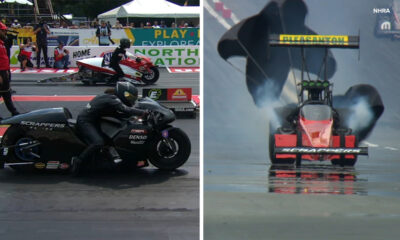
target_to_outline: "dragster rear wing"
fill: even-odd
[[[269,46],[294,47],[310,47],[333,48],[354,48],[359,49],[359,36],[337,35],[305,35],[283,34],[271,34],[269,38]]]

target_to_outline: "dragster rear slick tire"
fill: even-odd
[[[274,134],[269,134],[269,154],[270,160],[272,165],[293,165],[295,161],[295,159],[289,158],[276,158],[275,153],[274,155],[275,150],[274,150],[276,146],[275,145],[275,139]],[[271,129],[270,130],[271,132]]]

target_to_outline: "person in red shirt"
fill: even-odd
[[[25,40],[25,44],[21,44],[20,47],[20,52],[18,56],[18,60],[20,61],[21,65],[21,71],[24,71],[27,66],[31,68],[33,68],[33,64],[31,61],[31,56],[34,51],[36,51],[37,48],[34,43],[31,42],[31,38],[30,37]]]
[[[10,74],[9,72],[10,68],[10,64],[6,48],[4,44],[4,40],[6,39],[7,29],[6,25],[4,25],[1,21],[0,23],[0,96],[3,97],[4,102],[7,108],[12,115],[13,116],[18,115],[19,113],[14,106],[13,101],[12,103],[10,84],[9,80]]]
[[[60,41],[58,43],[58,47],[55,48],[54,53],[54,68],[55,68],[62,69],[60,68],[68,69],[69,59],[69,52],[68,50],[64,48],[64,43]]]

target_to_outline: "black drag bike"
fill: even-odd
[[[1,167],[8,166],[16,170],[40,169],[45,170],[66,170],[70,168],[70,161],[73,156],[78,156],[87,145],[81,140],[79,132],[75,128],[76,122],[67,108],[47,108],[33,111],[3,120],[0,125],[8,127],[1,141]],[[108,146],[113,146],[124,160],[121,164],[123,168],[128,169],[147,166],[149,162],[156,167],[163,170],[173,170],[183,165],[188,159],[191,152],[191,144],[187,134],[180,129],[170,125],[175,119],[175,113],[149,98],[141,98],[136,105],[140,109],[146,109],[151,112],[146,119],[137,118],[121,119],[106,117],[101,119],[100,125]],[[112,165],[111,157],[107,149],[102,149],[90,162],[88,167],[97,167],[90,165]]]

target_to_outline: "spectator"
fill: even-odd
[[[21,24],[19,23],[17,19],[15,19],[13,23],[11,25],[12,28],[22,28]]]
[[[108,20],[107,22],[107,27],[111,29],[112,27],[110,22]]]
[[[166,28],[167,27],[164,20],[161,20],[160,28]]]
[[[179,26],[179,28],[184,28],[185,26],[185,22],[183,21],[182,20]]]
[[[123,27],[123,26],[117,19],[115,26],[114,24],[113,28],[118,29],[122,29]]]
[[[50,34],[50,31],[46,23],[42,20],[41,19],[39,23],[34,30],[34,34],[36,34],[37,50],[37,66],[38,70],[40,68],[41,52],[42,51],[43,51],[44,59],[46,66],[46,68],[50,68],[50,66],[48,62],[47,49],[47,34]]]
[[[61,68],[68,69],[69,59],[69,52],[68,50],[64,48],[64,43],[61,41],[59,41],[57,46],[54,51],[54,68],[61,69]]]
[[[142,22],[140,22],[140,28],[144,28],[144,23]]]
[[[172,21],[171,28],[176,28],[176,24],[177,23],[173,22]]]
[[[133,22],[131,22],[131,23],[126,25],[124,28],[135,28],[135,26]]]
[[[21,67],[21,71],[25,71],[26,67],[28,67],[32,68],[33,66],[32,62],[31,61],[31,56],[33,52],[37,49],[34,43],[32,42],[30,37],[29,37],[25,39],[23,44],[20,44],[20,52],[18,56],[18,60],[20,61]]]
[[[146,26],[143,27],[145,28],[149,29],[153,27],[152,26],[150,22],[146,22]]]
[[[96,18],[92,21],[91,26],[93,28],[98,28],[99,26],[99,24],[97,18]]]
[[[99,45],[102,46],[106,46],[110,45],[111,29],[106,25],[105,21],[101,21],[101,26],[98,27],[96,33],[96,35],[99,39]]]
[[[67,23],[66,22],[62,22],[60,28],[62,28],[67,29],[68,27]]]
[[[159,24],[158,26],[158,21],[154,21],[154,25],[151,27],[156,28],[160,28]]]

